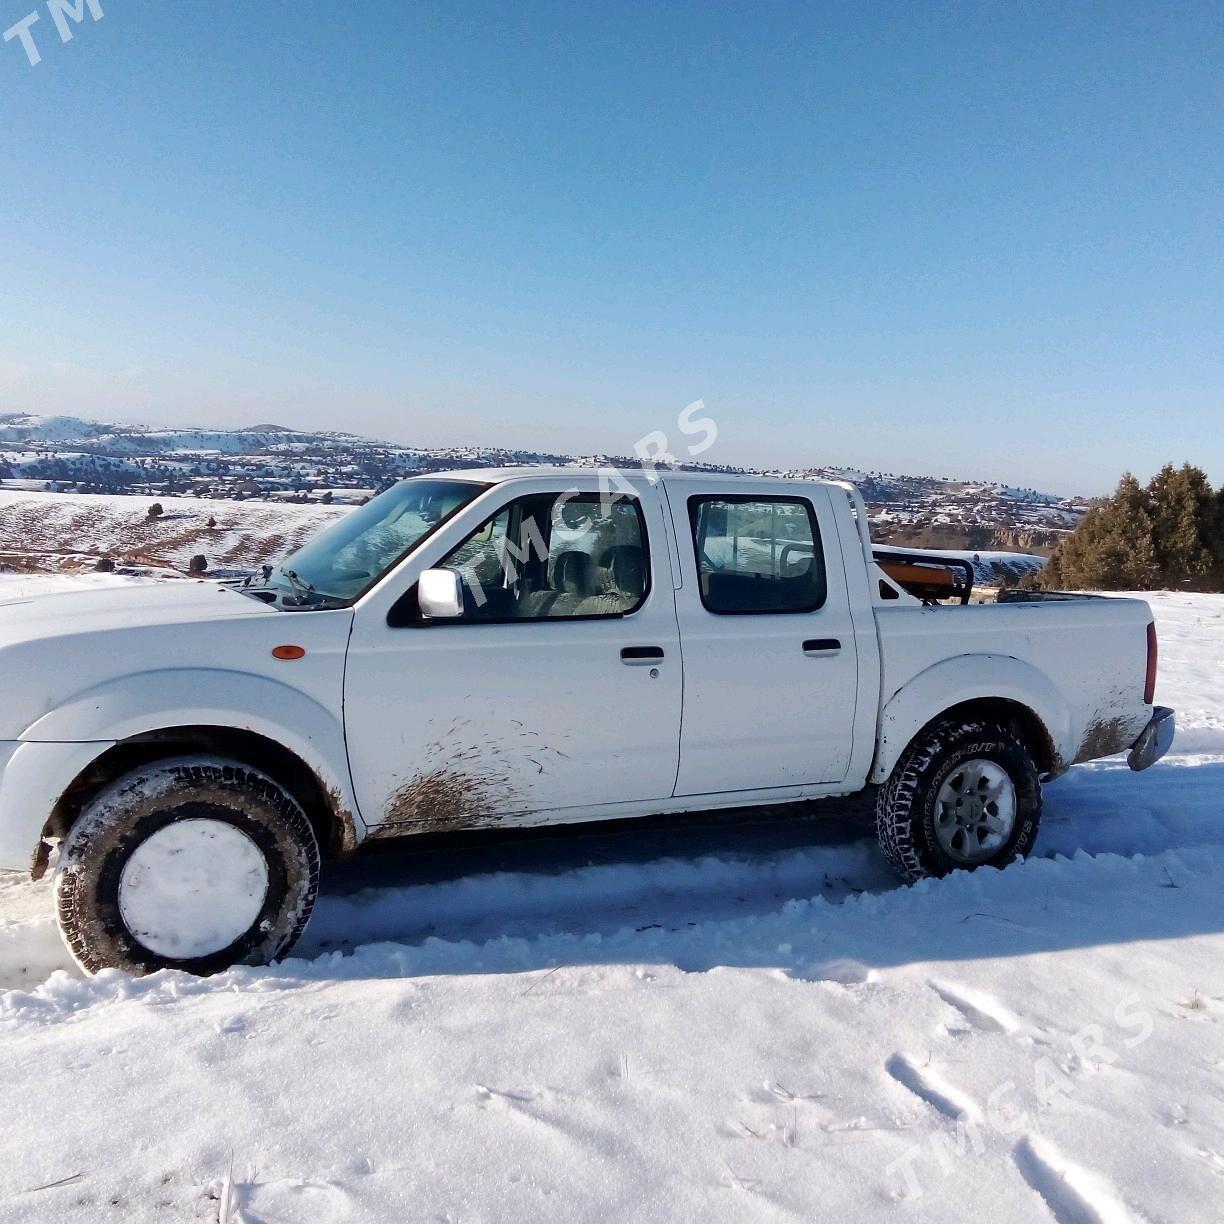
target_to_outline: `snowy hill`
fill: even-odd
[[[162,429],[93,422],[70,416],[41,417],[24,414],[0,414],[0,443],[19,444],[24,447],[53,449],[60,443],[87,441],[94,447],[126,453],[151,454],[168,451],[211,452],[241,454],[287,445],[317,445],[362,443],[354,434],[294,431],[279,425],[258,425],[235,430],[206,429],[202,428]]]
[[[687,1220],[1141,1221],[1217,1219],[1224,1165],[1223,914],[1224,718],[1217,681],[1224,664],[1224,596],[1154,595],[1163,656],[1158,699],[1178,707],[1182,729],[1169,759],[1135,777],[1117,760],[1084,767],[1049,788],[1036,858],[1006,869],[899,887],[852,811],[794,811],[749,826],[702,814],[625,830],[453,845],[366,858],[332,871],[297,960],[197,981],[167,972],[137,982],[113,971],[84,982],[60,948],[49,913],[49,883],[0,882],[0,1087],[7,1113],[0,1139],[0,1219],[38,1221],[202,1219],[310,1224],[345,1220],[654,1221]],[[26,595],[54,579],[0,579]]]
[[[302,431],[270,422],[239,429],[137,427],[72,418],[0,414],[0,487],[30,491],[126,493],[158,497],[187,494],[211,497],[293,497],[315,502],[327,495],[335,502],[358,500],[402,475],[457,467],[576,463],[588,467],[639,467],[637,458],[602,454],[579,456],[481,446],[425,448],[368,439],[340,431]],[[1079,503],[1005,485],[863,470],[817,464],[769,471],[765,474],[853,480],[862,489],[875,523],[877,537],[904,545],[944,547],[1017,547],[1046,554],[1084,512]],[[735,472],[762,470],[712,465],[709,470]]]

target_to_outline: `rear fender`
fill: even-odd
[[[1022,706],[1033,714],[1044,730],[1051,750],[1051,774],[1062,773],[1076,753],[1071,708],[1051,680],[1031,665],[1008,655],[962,655],[940,661],[911,679],[888,699],[881,710],[875,761],[868,781],[879,784],[888,778],[903,752],[920,730],[943,712],[971,701],[1002,700]]]

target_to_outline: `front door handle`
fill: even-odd
[[[621,649],[620,656],[623,662],[628,665],[650,665],[656,663],[664,658],[664,650],[657,646],[628,646]]]
[[[808,639],[803,642],[802,647],[804,654],[808,656],[826,656],[839,653],[841,649],[841,640],[834,638],[823,638],[821,639]]]

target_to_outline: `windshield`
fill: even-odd
[[[445,519],[482,493],[489,486],[467,481],[419,477],[403,480],[337,521],[266,574],[265,585],[280,589],[282,607],[333,607],[351,602],[369,588]]]

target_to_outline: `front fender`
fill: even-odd
[[[0,745],[0,870],[28,872],[34,869],[44,829],[54,807],[70,783],[107,749],[113,746],[112,741],[93,741],[85,743],[47,743],[11,741]]]
[[[1070,706],[1050,679],[1030,664],[1007,655],[962,655],[940,661],[912,678],[890,697],[881,710],[875,761],[869,779],[874,784],[886,781],[904,750],[921,728],[950,708],[975,700],[1002,699],[1024,706],[1035,715],[1045,730],[1054,751],[1056,772],[1060,761],[1070,761],[1075,754]]]
[[[94,744],[93,759],[117,742],[169,728],[207,726],[253,732],[274,741],[298,756],[315,774],[343,822],[352,824],[353,841],[364,836],[365,826],[360,817],[352,787],[341,720],[322,703],[298,689],[266,677],[218,669],[182,668],[151,671],[117,678],[72,697],[28,727],[19,739],[24,744]],[[63,781],[58,797],[89,760]],[[50,812],[42,811],[38,831]]]

